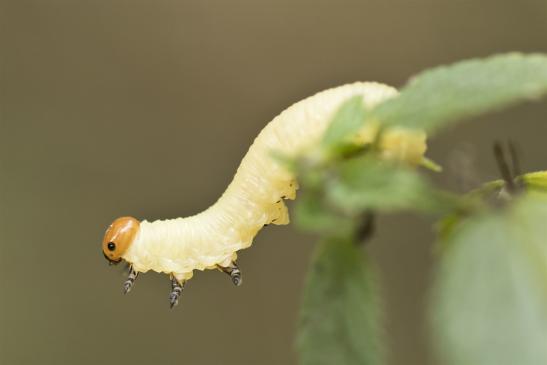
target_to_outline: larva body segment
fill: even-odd
[[[343,102],[356,95],[362,95],[365,104],[369,107],[397,94],[396,89],[382,84],[358,82],[327,90],[296,103],[274,118],[260,133],[243,159],[231,183],[217,202],[205,211],[191,217],[140,223],[140,228],[132,244],[122,256],[138,272],[154,271],[172,274],[181,282],[192,277],[193,270],[213,269],[219,266],[226,267],[235,260],[237,251],[249,247],[258,231],[266,224],[288,224],[289,218],[283,199],[294,199],[297,187],[294,177],[282,166],[271,157],[272,150],[291,155],[317,145],[337,109]],[[401,136],[401,130],[387,133],[384,139],[386,154],[409,160],[420,159],[425,151],[425,135],[416,132],[408,139],[409,131],[403,146],[395,140]],[[370,128],[361,133],[359,139],[364,141],[371,140],[376,128]]]

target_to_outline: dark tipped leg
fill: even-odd
[[[131,290],[134,283],[138,275],[138,272],[133,269],[134,268],[130,266],[129,270],[129,274],[127,280],[124,282],[123,287],[123,293],[126,294]]]
[[[241,272],[239,268],[235,262],[232,262],[229,267],[224,267],[218,266],[220,270],[229,275],[231,278],[234,285],[239,286],[242,284],[242,277]]]
[[[181,294],[184,288],[184,282],[180,282],[173,276],[171,276],[171,292],[169,296],[170,306],[172,308],[178,304],[178,301]]]

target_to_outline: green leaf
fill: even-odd
[[[342,143],[347,142],[347,138],[358,131],[364,124],[366,113],[362,97],[359,95],[351,98],[342,104],[336,112],[323,137],[322,143],[323,147],[330,148]]]
[[[547,192],[547,171],[536,171],[538,172],[527,173],[516,178],[516,182],[520,184],[522,183],[524,188],[529,191]],[[505,181],[501,179],[497,179],[486,183],[474,190],[473,190],[466,194],[466,199],[488,199],[495,195],[498,196],[505,186]]]
[[[542,191],[547,191],[547,171],[536,171],[538,172],[527,173],[520,178],[524,181],[525,186],[529,189],[537,190]]]
[[[297,343],[300,361],[300,365],[376,365],[383,364],[383,353],[381,343],[382,332],[380,328],[380,311],[375,279],[370,264],[361,251],[353,242],[347,240],[329,239],[319,246],[311,266],[303,298]]]
[[[510,53],[485,58],[462,61],[449,66],[444,66],[425,71],[413,78],[402,90],[398,97],[387,100],[371,112],[373,117],[388,125],[397,125],[432,131],[458,120],[478,115],[523,101],[537,99],[547,93],[547,55]]]
[[[347,237],[353,232],[355,223],[348,217],[334,211],[333,207],[326,206],[325,202],[319,193],[311,191],[304,191],[299,196],[298,201],[295,207],[296,224],[302,229],[308,231],[318,233],[329,236],[343,237]]]
[[[493,213],[473,217],[458,225],[450,235],[440,263],[432,298],[432,321],[436,348],[443,363],[449,365],[534,365],[546,363],[547,354],[547,199],[545,194],[529,194],[501,213]]]
[[[375,159],[368,156],[363,156],[339,163],[338,169],[338,179],[334,179],[327,187],[327,196],[330,203],[351,212],[358,212],[367,209],[386,211],[391,211],[410,208],[425,211],[434,211],[450,209],[452,202],[448,200],[448,196],[442,196],[431,187],[417,171],[405,166]]]

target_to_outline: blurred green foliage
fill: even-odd
[[[527,55],[513,53],[466,61],[425,71],[413,78],[400,94],[369,110],[364,107],[360,98],[352,98],[339,108],[319,147],[309,155],[299,156],[288,162],[297,176],[302,190],[295,210],[297,225],[322,236],[322,241],[312,262],[302,305],[298,342],[301,364],[383,364],[382,334],[378,292],[370,261],[364,257],[361,245],[370,232],[362,229],[374,212],[415,211],[443,216],[439,239],[443,244],[431,308],[433,337],[439,357],[449,365],[535,365],[547,363],[547,193],[547,172],[540,172],[511,177],[520,188],[517,192],[507,191],[504,180],[495,181],[461,197],[433,185],[419,171],[404,164],[382,159],[377,141],[364,145],[353,144],[351,137],[366,123],[380,123],[380,134],[393,126],[435,131],[456,121],[527,100],[536,99],[547,93],[547,56],[539,54]]]
[[[318,247],[310,270],[302,305],[297,343],[300,351],[301,364],[308,365],[356,364],[380,364],[383,360],[381,334],[379,297],[376,288],[376,283],[373,270],[361,249],[348,239],[325,239]]]
[[[519,364],[544,364],[547,359],[547,194],[530,194],[517,199],[505,208],[470,217],[458,225],[447,239],[450,243],[442,254],[432,297],[432,320],[435,343],[444,364],[512,365]]]
[[[365,121],[366,113],[361,96],[354,96],[344,103],[338,110],[325,133],[322,142],[322,147],[326,149],[337,147],[347,138],[358,131],[363,125]]]
[[[443,66],[428,70],[415,76],[401,91],[399,96],[383,103],[371,113],[374,117],[388,125],[396,125],[422,129],[430,132],[444,127],[449,123],[457,121],[511,105],[521,101],[538,99],[547,92],[547,55],[539,54],[527,55],[512,53],[489,57],[484,59],[474,59],[461,62],[448,66]]]

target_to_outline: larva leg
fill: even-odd
[[[129,270],[129,274],[127,280],[124,282],[123,287],[123,293],[126,294],[131,290],[134,283],[138,275],[138,272],[134,270],[132,266],[130,266]]]
[[[184,288],[185,283],[184,281],[180,282],[174,277],[176,276],[171,275],[171,292],[169,296],[170,306],[172,308],[178,304],[178,301],[181,294]]]
[[[242,277],[241,272],[239,268],[235,262],[233,262],[227,267],[218,266],[219,269],[230,276],[234,285],[239,286],[242,284]]]

